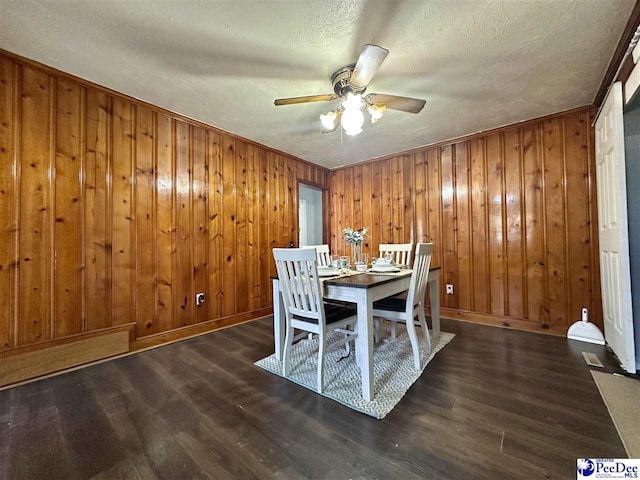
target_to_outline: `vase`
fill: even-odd
[[[361,243],[355,244],[357,243],[353,243],[352,246],[352,260],[353,264],[363,263],[362,245]]]

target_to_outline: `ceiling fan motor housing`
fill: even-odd
[[[360,89],[356,89],[351,86],[350,81],[352,75],[355,67],[355,65],[349,65],[338,70],[332,75],[331,80],[333,85],[333,89],[336,94],[344,98],[349,92],[356,94],[362,94],[366,89],[366,87]]]

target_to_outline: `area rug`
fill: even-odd
[[[630,458],[640,458],[640,380],[630,378],[620,375],[614,375],[591,370],[591,373],[612,418],[621,439]]]
[[[410,387],[420,376],[431,359],[454,338],[454,334],[442,332],[437,340],[432,340],[431,351],[428,355],[424,340],[419,330],[422,369],[418,371],[413,366],[413,356],[411,346],[404,325],[397,325],[397,339],[390,339],[390,325],[384,321],[381,330],[383,340],[374,346],[373,360],[374,366],[374,399],[368,403],[361,396],[361,381],[360,370],[355,361],[355,352],[345,357],[345,348],[340,348],[327,354],[325,362],[325,385],[323,395],[355,410],[378,419],[384,418],[402,398]],[[287,379],[316,392],[317,375],[318,341],[315,336],[313,339],[304,339],[292,346],[292,365],[290,375]],[[281,362],[275,359],[275,354],[255,362],[256,365],[270,372],[281,376],[282,372]],[[341,337],[331,335],[327,341],[332,342]]]

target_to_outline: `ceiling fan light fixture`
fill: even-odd
[[[368,107],[368,111],[371,117],[371,122],[372,124],[377,122],[380,118],[382,118],[384,111],[385,113],[386,107],[384,106],[371,105]]]
[[[323,126],[326,130],[332,130],[335,128],[335,124],[337,115],[335,111],[331,111],[326,114],[321,114],[320,117],[321,122]]]
[[[358,134],[362,131],[362,127],[364,123],[364,115],[362,111],[363,104],[361,95],[355,95],[349,92],[343,104],[344,111],[341,117],[341,124],[347,135],[354,136]]]
[[[352,136],[359,134],[362,130],[362,127],[364,123],[364,115],[362,111],[358,109],[346,109],[342,115],[341,120],[341,124],[347,135]]]
[[[354,94],[349,92],[346,97],[343,103],[343,108],[348,111],[349,110],[361,110],[363,106],[362,96],[359,94]]]
[[[363,97],[365,91],[380,66],[390,52],[386,49],[377,45],[365,44],[356,63],[347,65],[335,71],[331,77],[334,93],[275,99],[274,104],[278,106],[339,100],[343,101],[335,110],[319,116],[323,127],[322,134],[336,132],[341,125],[346,134],[352,136],[361,133],[364,122],[364,113],[366,109],[370,116],[371,124],[376,123],[387,109],[395,110],[415,114],[419,114],[425,105],[426,101],[421,99],[386,94],[370,93]]]

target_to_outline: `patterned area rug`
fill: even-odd
[[[391,328],[389,322],[384,322],[381,331],[383,340],[374,347],[374,399],[369,403],[361,397],[361,383],[360,370],[356,363],[354,351],[345,359],[339,360],[346,353],[342,347],[330,352],[325,358],[325,387],[322,395],[358,411],[379,419],[384,418],[402,398],[410,387],[420,376],[431,359],[454,338],[454,334],[442,332],[438,340],[432,340],[431,353],[427,354],[424,339],[421,332],[417,328],[420,341],[422,371],[414,370],[412,350],[404,325],[397,324],[397,336],[395,340],[390,338]],[[315,338],[302,340],[292,346],[292,367],[288,379],[311,390],[316,391],[318,342]],[[255,362],[256,365],[270,372],[281,376],[282,372],[281,363],[272,355]],[[328,338],[331,343],[341,337]]]

